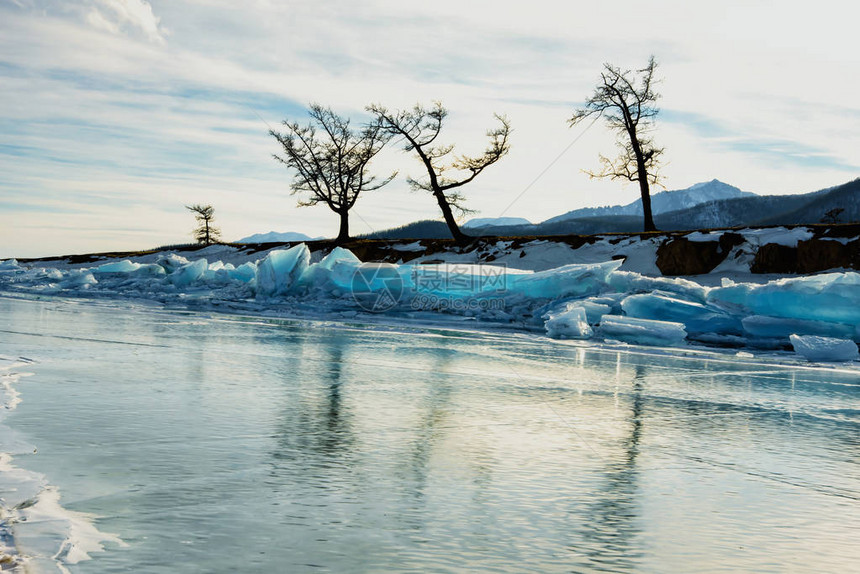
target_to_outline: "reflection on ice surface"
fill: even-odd
[[[736,359],[733,352],[677,350],[678,355],[638,348],[589,347],[524,335],[262,319],[163,311],[122,302],[36,301],[0,299],[0,355],[39,358],[17,387],[23,401],[5,422],[39,450],[16,456],[15,465],[44,475],[68,509],[97,515],[96,528],[119,535],[128,548],[108,544],[88,562],[67,566],[71,572],[492,571],[847,571],[860,560],[855,538],[860,529],[860,480],[857,433],[860,422],[860,382],[855,368],[812,368]]]

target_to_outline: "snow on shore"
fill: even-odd
[[[510,241],[501,241],[480,253],[455,250],[440,254],[423,255],[406,263],[363,263],[347,249],[311,253],[305,244],[248,256],[229,246],[213,246],[196,252],[193,261],[169,252],[127,260],[71,265],[60,261],[23,265],[11,259],[0,263],[0,291],[36,294],[149,299],[172,305],[271,314],[335,318],[377,313],[416,318],[431,316],[464,319],[546,333],[555,338],[589,339],[661,346],[697,345],[752,349],[789,350],[803,343],[791,335],[823,337],[838,340],[819,347],[812,355],[805,347],[801,355],[816,360],[850,360],[850,346],[860,340],[860,274],[849,270],[804,277],[752,276],[740,255],[718,272],[695,279],[660,277],[653,258],[659,239],[599,240],[578,250],[557,241],[536,241],[512,249]],[[785,243],[803,239],[803,234],[793,230],[776,239]],[[760,239],[753,232],[750,242]]]

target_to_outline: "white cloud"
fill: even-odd
[[[397,108],[440,98],[451,112],[443,137],[463,153],[481,152],[494,111],[508,114],[514,128],[512,154],[468,186],[469,206],[496,217],[580,134],[564,124],[569,114],[593,89],[604,60],[635,69],[653,52],[661,62],[664,118],[658,120],[658,142],[666,147],[668,186],[675,189],[716,177],[751,191],[766,193],[810,191],[858,176],[838,167],[776,161],[780,151],[826,155],[849,165],[860,165],[855,128],[860,110],[846,95],[859,91],[858,77],[847,72],[860,65],[851,30],[858,8],[821,0],[813,10],[800,3],[728,0],[715,4],[659,0],[645,6],[622,0],[610,13],[547,0],[507,4],[446,0],[418,5],[390,0],[312,2],[308,0],[172,0],[151,5],[141,0],[26,0],[24,8],[0,7],[0,125],[26,157],[0,154],[0,196],[8,197],[13,177],[28,194],[46,197],[28,225],[56,221],[43,214],[54,204],[63,209],[94,186],[105,199],[98,213],[114,222],[128,215],[109,207],[131,198],[140,205],[140,219],[152,218],[150,244],[159,243],[184,214],[181,202],[214,202],[227,235],[238,237],[260,231],[292,229],[314,235],[331,234],[337,222],[323,207],[298,210],[288,192],[289,174],[270,159],[274,146],[256,112],[273,125],[309,101],[318,101],[358,120],[370,101]],[[633,201],[637,190],[615,182],[591,181],[580,169],[597,167],[597,153],[612,153],[612,135],[598,122],[507,212],[537,221],[577,207]],[[438,215],[431,196],[410,193],[402,179],[360,200],[355,209],[371,228],[378,229]],[[420,175],[420,163],[393,149],[378,162],[377,171]],[[0,227],[23,226],[21,214],[0,222]],[[176,198],[178,219],[166,216]],[[102,234],[103,246],[113,248],[111,236]],[[765,154],[748,152],[759,141]],[[357,217],[355,231],[366,230]]]
[[[160,18],[155,15],[150,4],[145,0],[96,0],[98,5],[92,7],[86,18],[87,22],[96,28],[117,34],[122,30],[130,28],[143,35],[147,40],[160,45],[166,45],[166,29],[160,25]]]
[[[86,21],[94,28],[114,34],[120,34],[118,23],[108,20],[98,9],[94,8],[86,15]]]

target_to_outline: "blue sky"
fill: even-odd
[[[669,190],[716,178],[750,191],[772,194],[808,192],[860,177],[860,103],[860,53],[853,44],[860,8],[845,2],[758,1],[703,3],[657,0],[645,6],[623,0],[605,6],[537,0],[505,7],[497,2],[440,0],[432,3],[187,0],[0,0],[0,257],[148,248],[189,241],[193,221],[183,204],[212,203],[226,240],[271,230],[333,235],[337,218],[323,206],[299,209],[289,192],[290,174],[270,157],[278,148],[266,132],[285,118],[303,120],[306,104],[318,101],[360,122],[367,104],[377,102],[396,109],[440,99],[451,112],[443,135],[463,153],[480,152],[494,112],[507,114],[514,128],[511,154],[463,189],[480,217],[496,217],[522,193],[506,214],[539,221],[578,207],[627,203],[637,198],[635,186],[589,179],[581,170],[597,168],[599,153],[613,154],[613,136],[600,123],[569,129],[565,120],[592,91],[604,61],[636,69],[653,53],[660,63],[662,100],[656,139],[666,148],[664,173]],[[354,234],[439,216],[432,197],[408,191],[404,176],[421,174],[418,162],[393,148],[377,159],[378,173],[399,169],[401,176],[388,187],[360,198],[351,224]]]

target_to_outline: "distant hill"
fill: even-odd
[[[805,194],[764,196],[744,193],[740,196],[708,201],[685,208],[667,212],[657,212],[654,217],[656,226],[662,230],[683,230],[743,226],[779,225],[819,223],[828,211],[840,208],[844,210],[838,217],[838,223],[860,222],[860,179],[839,186]],[[564,217],[553,218],[538,225],[481,230],[486,234],[509,235],[541,235],[586,234],[613,232],[636,232],[642,229],[641,215],[611,215],[569,218],[567,213]]]
[[[860,179],[856,179],[846,184],[811,194],[807,194],[811,201],[792,210],[758,220],[762,224],[816,223],[821,221],[828,211],[840,208],[844,210],[838,217],[838,222],[846,223],[860,221]]]
[[[708,182],[699,183],[685,189],[659,192],[651,195],[651,201],[652,211],[655,216],[661,214],[693,207],[708,202],[744,197],[756,197],[753,193],[742,191],[738,188],[714,179]],[[643,211],[640,197],[631,204],[602,207],[577,209],[544,221],[543,224],[555,224],[563,221],[580,220],[586,218],[614,216],[641,216]]]
[[[473,218],[464,223],[461,227],[464,229],[470,229],[484,227],[505,227],[519,225],[533,225],[530,221],[524,218],[518,217],[500,217],[498,218]]]
[[[313,238],[302,233],[296,232],[277,232],[271,231],[267,233],[259,233],[237,240],[236,243],[262,243],[285,242],[295,242],[308,241],[318,239],[322,239],[321,237]]]
[[[716,180],[681,190],[656,194],[652,199],[655,210],[655,225],[662,230],[685,230],[745,226],[780,225],[819,223],[827,212],[833,209],[844,209],[837,221],[842,223],[860,222],[860,179],[842,185],[806,194],[763,196],[741,191],[737,188]],[[642,215],[630,206],[642,206],[638,201],[626,206],[580,209],[547,220],[539,224],[488,225],[463,229],[469,234],[476,236],[490,235],[501,236],[538,235],[593,234],[612,232],[633,233],[642,231]],[[416,239],[435,239],[451,237],[444,222],[427,220],[366,235],[367,238]],[[666,211],[671,206],[687,206]],[[627,213],[611,213],[616,209]],[[705,201],[692,203],[701,199]]]
[[[375,239],[450,239],[452,236],[445,222],[436,220],[421,220],[403,226],[371,233],[360,236],[360,238]]]
[[[684,210],[664,214],[655,218],[655,223],[659,228],[680,230],[713,227],[724,227],[752,225],[777,225],[819,223],[828,211],[835,208],[845,209],[837,219],[841,222],[860,221],[860,179],[846,184],[806,194],[771,196],[759,196],[739,198],[710,202]]]

